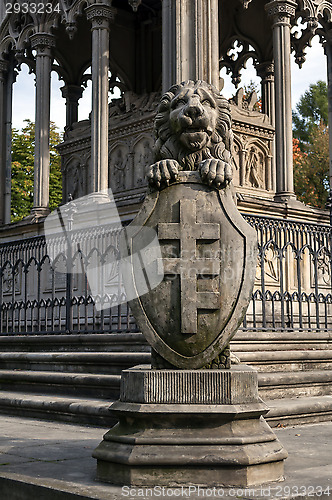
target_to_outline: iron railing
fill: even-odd
[[[118,284],[112,283],[112,277],[116,276],[118,270],[113,268],[112,276],[107,276],[110,291],[101,296],[91,294],[86,275],[77,271],[79,266],[87,267],[97,253],[102,262],[114,262],[116,267],[119,238],[119,230],[108,227],[100,227],[79,232],[78,241],[85,241],[84,251],[75,251],[69,258],[60,252],[55,262],[51,263],[44,236],[0,244],[0,326],[2,334],[45,334],[89,332],[101,333],[138,331],[129,308],[125,302],[119,304],[119,298],[123,292]],[[255,286],[250,306],[243,324],[243,330],[300,330],[305,331],[332,330],[332,299],[331,286],[332,264],[330,226],[314,224],[257,216],[244,215],[245,219],[257,230],[259,253]],[[103,306],[98,313],[94,304],[99,301]],[[63,241],[57,237],[55,244],[62,245]]]

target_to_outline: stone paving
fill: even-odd
[[[143,498],[221,498],[269,499],[302,498],[306,499],[317,498],[332,499],[332,422],[328,422],[275,429],[278,437],[290,454],[285,463],[286,480],[281,483],[273,483],[254,489],[207,489],[199,491],[196,487],[186,488],[166,488],[146,489],[110,486],[94,481],[96,462],[91,456],[92,451],[99,443],[103,434],[108,429],[88,427],[5,416],[0,416],[0,500],[28,500],[32,499],[45,500],[87,499],[112,500]]]

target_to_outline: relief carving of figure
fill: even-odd
[[[78,158],[74,158],[69,164],[67,168],[67,196],[71,195],[72,199],[76,199],[85,195],[84,168],[81,164],[80,160]]]
[[[155,149],[156,162],[147,168],[147,178],[151,186],[160,188],[176,180],[179,170],[189,171],[199,170],[203,181],[219,189],[223,188],[232,180],[231,151],[233,136],[231,128],[231,121],[230,106],[227,100],[218,93],[217,89],[203,81],[187,81],[174,86],[161,97],[155,122],[155,131],[157,138]]]
[[[135,150],[135,157],[134,162],[135,166],[134,179],[134,187],[140,187],[146,184],[144,173],[145,167],[153,162],[152,153],[152,144],[151,146],[152,139],[148,140],[141,141],[136,145]]]
[[[128,158],[126,157],[122,148],[117,148],[116,154],[112,155],[111,164],[113,167],[112,176],[116,182],[114,187],[116,191],[123,190],[121,189],[126,189],[126,169],[128,161]]]
[[[246,166],[245,179],[245,184],[255,188],[263,188],[263,161],[262,156],[257,147],[253,146],[250,151]]]

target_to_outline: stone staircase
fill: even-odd
[[[0,413],[105,426],[113,425],[115,421],[111,416],[109,410],[110,404],[118,398],[121,373],[123,369],[139,364],[149,363],[150,359],[149,349],[141,333],[115,334],[96,334],[32,336],[0,336]]]
[[[33,336],[0,336],[0,413],[105,426],[112,426],[114,421],[109,411],[110,404],[118,397],[121,371],[131,366],[150,363],[149,348],[141,333],[114,333],[110,334],[96,334]],[[332,332],[302,333],[298,332],[266,333],[239,332],[232,341],[232,351],[244,363],[254,366],[259,372],[260,395],[271,408],[267,416],[271,426],[327,420],[332,419]]]
[[[267,418],[271,426],[296,424],[323,421],[332,419],[332,332],[315,331],[317,332],[238,332],[232,342],[232,351],[243,363],[254,366],[258,371],[260,395],[270,408]]]

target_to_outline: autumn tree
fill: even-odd
[[[25,120],[26,124],[21,131],[13,128],[12,135],[12,164],[11,181],[12,187],[11,210],[11,221],[17,221],[22,219],[30,214],[33,204],[34,153],[35,137],[35,127],[33,122],[29,120]],[[61,201],[62,195],[62,183],[60,161],[60,157],[56,149],[56,145],[60,143],[62,139],[55,124],[50,121],[50,209],[52,210],[58,206]]]
[[[329,187],[329,151],[327,86],[325,82],[320,81],[315,84],[310,85],[308,90],[302,95],[293,114],[293,133],[294,137],[293,144],[294,182],[294,186],[295,192],[299,200],[307,204],[324,209],[328,197]]]
[[[310,142],[310,137],[315,127],[319,126],[322,122],[323,126],[328,126],[328,107],[327,84],[323,81],[319,81],[315,84],[311,84],[308,89],[300,98],[293,113],[293,136],[298,139],[301,149],[305,149],[305,145]]]

